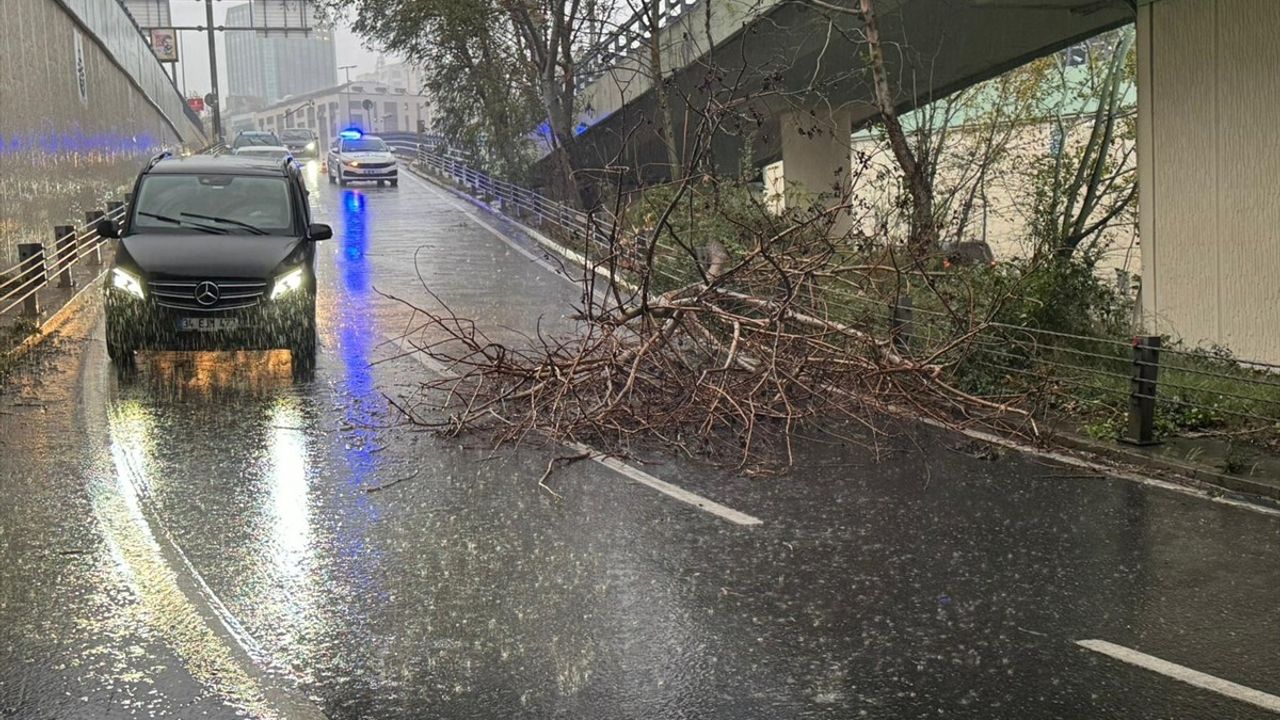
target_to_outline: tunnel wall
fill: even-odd
[[[1280,364],[1280,134],[1275,129],[1280,110],[1280,8],[1278,0],[1170,0],[1141,7],[1138,21],[1140,230],[1143,268],[1143,309],[1149,331],[1172,335],[1194,345],[1222,345],[1240,357]]]
[[[199,119],[191,113],[128,14],[116,0],[3,0],[3,30],[0,34],[0,178],[0,269],[13,264],[17,242],[49,241],[52,225],[69,221],[117,196],[136,174],[142,161],[163,149],[198,148],[207,143]]]

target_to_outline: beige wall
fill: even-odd
[[[1275,0],[1165,0],[1140,7],[1138,22],[1140,218],[1144,272],[1142,309],[1149,329],[1181,338],[1192,344],[1221,344],[1246,359],[1280,362],[1280,89],[1280,3]]]
[[[976,198],[972,214],[960,239],[987,242],[998,259],[1027,258],[1035,251],[1030,238],[1033,196],[1028,173],[1023,171],[1048,151],[1052,127],[1046,123],[1019,129],[1008,141],[1009,156],[998,163],[986,182],[984,196]],[[860,133],[852,138],[852,167],[859,167],[859,155],[866,155],[869,164],[852,180],[854,222],[862,232],[872,236],[884,234],[892,241],[904,242],[908,231],[907,220],[897,202],[902,189],[901,172],[885,143],[867,133]],[[1100,276],[1115,280],[1117,271],[1123,271],[1127,276],[1141,274],[1141,261],[1135,224],[1121,215],[1100,240],[1101,255],[1098,266]],[[790,184],[799,178],[786,171],[786,160],[764,167],[765,201],[777,212],[790,201]],[[947,153],[958,159],[967,152],[973,139],[964,127],[952,130]],[[940,192],[961,181],[954,163],[943,162],[937,180]],[[1069,145],[1084,144],[1089,127],[1081,121],[1069,133]],[[944,240],[957,240],[953,226],[944,229]],[[1117,161],[1131,145],[1120,144],[1115,152]],[[829,159],[825,166],[814,162],[813,167],[832,167]]]

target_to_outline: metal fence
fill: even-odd
[[[1202,432],[1260,438],[1280,448],[1280,365],[1236,358],[1225,353],[1164,345],[1160,336],[1138,335],[1129,337],[1081,335],[955,315],[939,307],[925,307],[907,295],[890,302],[850,290],[828,289],[821,302],[843,321],[879,335],[905,355],[945,363],[951,375],[947,379],[997,404],[1038,395],[1063,414],[1094,418],[1098,432],[1134,444],[1151,444],[1174,432]],[[613,254],[632,245],[615,233],[612,219],[602,214],[584,212],[474,168],[458,160],[420,146],[416,157],[423,168],[455,183],[477,198],[497,205],[501,211],[562,235],[589,257],[592,244]],[[694,275],[673,273],[672,266],[659,263],[653,271],[674,283],[688,283]],[[967,342],[954,343],[962,335]]]
[[[0,271],[0,316],[18,310],[22,316],[33,319],[41,315],[39,292],[49,287],[70,288],[74,285],[71,269],[80,263],[96,269],[95,277],[104,269],[103,247],[110,241],[98,235],[95,225],[104,218],[122,221],[127,206],[122,202],[111,202],[106,209],[87,213],[81,226],[62,225],[54,227],[52,243],[23,243],[18,246],[19,258],[17,263]]]
[[[574,237],[583,237],[604,246],[613,235],[613,223],[597,214],[583,212],[528,189],[495,177],[471,167],[460,160],[419,146],[417,158],[420,165],[442,177],[450,179],[467,188],[476,196],[499,203],[502,210],[531,220],[538,225],[546,223]]]

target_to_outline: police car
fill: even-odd
[[[330,182],[345,186],[349,183],[360,181],[376,181],[380,187],[389,182],[394,188],[398,183],[397,161],[383,139],[354,130],[344,130],[332,143],[326,161],[326,171]]]

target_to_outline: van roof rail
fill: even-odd
[[[173,156],[171,151],[166,150],[159,153],[152,157],[148,162],[146,167],[147,171],[151,169],[160,161]]]

